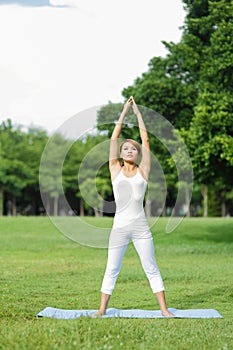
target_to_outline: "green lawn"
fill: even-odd
[[[20,217],[14,218],[2,217],[0,221],[0,256],[1,302],[0,349],[8,350],[79,349],[164,349],[211,350],[220,349],[224,350],[233,349],[232,333],[233,279],[233,219],[208,218],[185,219],[171,235],[164,233],[167,219],[160,219],[152,230],[154,238],[157,259],[165,284],[168,307],[184,309],[193,308],[215,308],[225,317],[221,319],[97,319],[83,318],[68,321],[34,317],[36,314],[47,306],[69,309],[98,309],[100,294],[99,292],[107,258],[107,250],[83,247],[63,236],[46,217]],[[130,243],[124,259],[121,273],[108,307],[127,308],[159,309],[132,245]],[[99,226],[104,222],[111,227],[111,218],[96,219],[88,220],[99,220]]]

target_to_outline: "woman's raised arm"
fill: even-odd
[[[121,132],[124,119],[130,108],[130,107],[132,100],[130,97],[127,102],[125,104],[122,112],[117,123],[116,124],[111,137],[110,143],[109,162],[109,166],[110,170],[115,166],[120,166],[120,163],[118,157],[118,139],[120,135]]]
[[[136,116],[137,116],[140,135],[142,143],[142,158],[139,166],[143,172],[147,180],[148,180],[150,171],[151,164],[150,151],[149,139],[147,131],[141,114],[135,102],[133,97],[131,97],[131,99],[133,103],[133,110]]]

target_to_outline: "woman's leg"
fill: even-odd
[[[106,293],[101,293],[101,301],[99,311],[94,314],[93,316],[101,316],[105,314],[106,312],[107,306],[111,295],[105,294]]]
[[[170,317],[175,315],[171,313],[167,308],[166,302],[165,295],[164,291],[160,291],[160,292],[155,293],[155,295],[157,299],[161,312],[163,316],[167,316]]]
[[[167,309],[165,297],[163,281],[158,267],[156,261],[154,251],[153,237],[147,238],[137,239],[133,240],[134,245],[137,252],[140,258],[142,266],[144,270],[149,281],[151,287],[157,299],[161,311],[163,316],[173,316],[173,314]]]
[[[121,268],[123,258],[128,244],[127,244],[111,248],[110,246],[108,249],[108,256],[107,265],[101,288],[102,295],[101,296],[101,301],[99,311],[93,316],[100,316],[105,314],[109,300],[115,286],[115,284]]]

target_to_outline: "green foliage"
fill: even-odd
[[[232,185],[233,145],[233,114],[232,105],[233,101],[232,92],[233,80],[232,49],[233,23],[232,24],[233,7],[232,3],[224,0],[220,1],[209,2],[209,10],[204,23],[213,30],[209,32],[209,39],[208,44],[203,48],[202,57],[202,63],[200,66],[199,92],[194,115],[190,128],[190,147],[197,181],[210,184],[214,184],[216,180],[221,179],[223,189],[226,188],[230,189]],[[203,25],[203,19],[201,18],[195,20],[199,26]]]
[[[18,210],[23,210],[19,213],[24,213],[24,207],[33,205],[33,213],[35,213],[37,208],[41,206],[40,189],[43,197],[43,204],[48,205],[47,210],[50,214],[56,213],[59,208],[59,198],[62,206],[64,202],[62,198],[63,193],[71,196],[71,205],[77,209],[77,203],[74,204],[75,194],[80,194],[79,184],[86,180],[93,177],[98,171],[98,189],[97,190],[104,198],[111,194],[111,186],[109,173],[107,163],[109,146],[104,143],[108,138],[104,135],[89,135],[85,139],[73,141],[64,139],[60,134],[56,134],[48,138],[47,134],[43,131],[30,129],[25,133],[19,128],[13,126],[10,120],[3,122],[0,128],[0,214],[2,214],[4,207],[4,200],[6,205],[6,200],[14,200],[14,209],[12,214],[16,214]],[[54,210],[50,212],[51,204],[54,204]],[[84,165],[80,174],[79,171],[81,164]],[[16,205],[21,207],[16,210]],[[39,185],[39,174],[40,176],[40,188]]]
[[[76,193],[78,190],[78,172],[80,164],[86,153],[86,146],[83,141],[77,140],[75,141],[74,141],[69,149],[64,161],[63,165],[62,174],[63,174],[62,181],[64,190],[73,189]]]
[[[158,111],[170,121],[176,128],[180,129],[182,135],[185,139],[192,161],[196,182],[200,184],[213,185],[217,182],[221,192],[226,193],[232,188],[233,142],[233,112],[232,108],[233,102],[232,92],[233,80],[232,49],[233,25],[233,6],[232,1],[222,0],[211,1],[205,0],[184,0],[186,15],[181,41],[177,44],[163,42],[169,52],[165,58],[155,57],[150,60],[148,71],[134,81],[134,85],[123,89],[123,96],[133,95],[138,103]],[[167,164],[172,165],[174,160],[164,154]]]
[[[22,190],[28,186],[33,186],[37,184],[38,189],[38,173],[39,159],[42,148],[44,146],[46,139],[46,135],[42,132],[33,132],[32,130],[27,133],[22,132],[19,128],[13,128],[10,120],[2,123],[0,130],[0,155],[1,159],[0,168],[0,186],[6,191],[13,194],[15,196],[19,196],[22,192]]]
[[[76,195],[80,198],[83,198],[85,207],[87,209],[94,208],[96,215],[98,211],[102,211],[104,201],[112,192],[109,169],[108,168],[109,140],[105,135],[98,135],[94,136],[89,136],[85,141],[83,145],[85,152],[79,165],[78,178],[79,186],[79,190]]]
[[[176,127],[183,127],[188,128],[191,119],[193,107],[193,101],[196,95],[195,88],[192,84],[185,84],[185,79],[189,80],[186,67],[181,66],[184,61],[183,54],[181,47],[171,43],[169,46],[172,52],[167,58],[155,57],[149,63],[149,68],[148,72],[142,74],[142,77],[135,80],[134,86],[123,89],[122,95],[127,98],[128,96],[133,95],[138,104],[149,108],[160,113]]]
[[[65,158],[65,154],[64,153],[67,148],[69,148],[70,142],[65,140],[61,135],[57,134],[52,136],[43,152],[43,155],[41,159],[40,166],[40,185],[41,191],[49,194],[52,198],[56,198],[63,193],[62,182],[62,170],[63,162]]]
[[[103,131],[107,134],[108,138],[110,138],[112,133],[115,126],[115,122],[118,120],[123,108],[123,104],[121,103],[115,103],[109,102],[109,103],[98,110],[97,117],[97,127],[99,131]],[[132,138],[136,140],[139,140],[139,134],[137,126],[137,120],[135,116],[132,112],[132,110],[127,114],[127,119],[124,123],[122,129],[121,135],[123,139]]]

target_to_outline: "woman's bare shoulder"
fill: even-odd
[[[139,164],[138,169],[138,170],[142,177],[147,181],[148,181],[149,177],[149,173],[147,173],[147,172],[143,170],[143,169]]]
[[[122,167],[119,160],[113,164],[109,164],[109,168],[111,176],[111,181],[114,181],[115,179],[119,174],[122,168]]]

